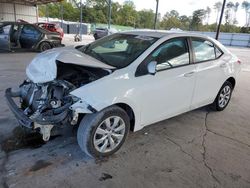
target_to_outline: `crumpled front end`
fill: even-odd
[[[27,67],[26,72],[28,79],[21,84],[18,90],[15,92],[8,88],[5,95],[10,108],[15,115],[21,125],[33,129],[40,130],[44,140],[49,140],[50,132],[53,127],[68,124],[75,125],[78,121],[78,114],[92,113],[96,111],[88,104],[87,104],[79,98],[71,94],[70,93],[76,89],[82,87],[112,73],[111,67],[83,54],[75,49],[62,48],[64,49],[56,49],[47,51],[37,55]],[[14,98],[18,98],[20,102],[19,104],[15,102]]]
[[[10,88],[6,90],[5,95],[9,106],[21,125],[31,129],[35,129],[39,128],[44,140],[46,141],[49,140],[50,135],[50,131],[54,126],[61,125],[67,122],[74,124],[77,120],[73,118],[72,112],[69,108],[72,104],[78,100],[78,99],[72,96],[68,95],[71,90],[75,88],[73,85],[65,81],[52,82],[44,84],[36,84],[32,82],[26,81],[19,87],[18,91],[13,92]],[[14,98],[19,98],[21,104],[17,104],[14,100]]]

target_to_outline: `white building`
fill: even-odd
[[[16,21],[20,19],[21,19],[25,21],[33,23],[38,21],[38,12],[37,5],[42,4],[53,2],[59,2],[63,0],[15,0],[11,1],[7,0],[0,0],[0,22],[3,21]]]

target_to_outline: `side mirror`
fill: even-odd
[[[147,68],[148,73],[152,75],[155,75],[156,73],[156,68],[157,62],[155,61],[150,61],[152,62],[148,63]]]

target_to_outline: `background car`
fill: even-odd
[[[60,34],[61,38],[61,40],[64,36],[64,32],[62,28],[61,28],[59,24],[55,23],[36,23],[36,25],[44,29],[52,32],[56,32]]]
[[[60,34],[59,34],[55,32],[50,32],[39,27],[33,24],[31,24],[23,22],[0,22],[0,50],[9,51],[27,50],[38,51],[43,51],[56,47],[64,46],[61,43],[61,39]]]
[[[114,28],[109,29],[107,28],[96,28],[93,35],[95,39],[96,40],[97,40],[105,36],[116,33],[117,32],[119,32]]]

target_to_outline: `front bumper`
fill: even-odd
[[[34,120],[29,118],[23,111],[15,102],[13,99],[14,98],[19,98],[20,96],[20,92],[12,92],[10,87],[5,92],[5,96],[7,100],[7,103],[10,109],[14,114],[20,125],[31,129],[34,129],[34,123],[36,123],[43,126],[44,125],[55,125],[60,123],[64,121],[67,117],[69,113],[69,108],[71,104],[70,103],[63,106],[55,110],[58,112],[56,115],[47,115],[41,114]]]
[[[24,113],[14,101],[12,98],[20,97],[20,94],[17,92],[13,92],[12,93],[11,88],[9,88],[5,91],[5,95],[7,102],[7,103],[10,109],[14,114],[20,124],[20,125],[24,126],[28,128],[33,128],[33,121],[28,117],[24,114]]]

